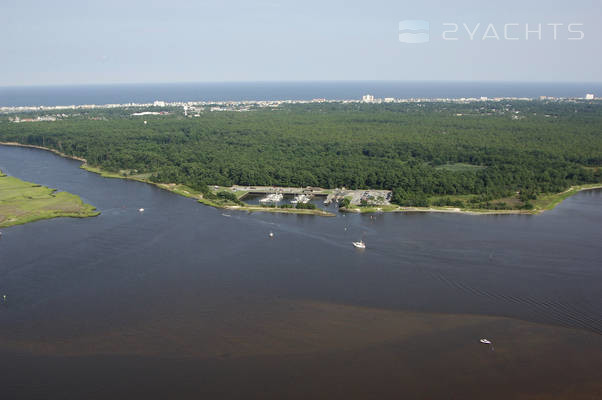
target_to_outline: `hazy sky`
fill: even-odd
[[[333,1],[224,0],[218,1],[148,0],[58,1],[0,0],[0,86],[17,85],[146,82],[322,80],[494,80],[517,81],[602,81],[602,1],[598,0],[517,0],[479,1],[467,0],[387,1],[383,0]],[[399,21],[410,19],[430,21],[430,42],[418,44],[400,43]],[[539,23],[543,24],[541,34],[533,33],[525,40],[526,23],[535,31]],[[570,23],[584,24],[570,29],[584,32],[583,40],[568,40],[582,35],[567,31]],[[446,34],[451,40],[443,40],[441,32],[455,28],[444,23],[457,23],[458,32]],[[556,37],[550,23],[558,23]]]

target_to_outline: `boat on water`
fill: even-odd
[[[353,246],[360,249],[364,249],[366,248],[366,244],[362,240],[358,242],[352,242]]]
[[[283,195],[279,193],[275,193],[277,194],[269,194],[264,198],[260,199],[259,202],[263,204],[272,203],[277,203],[281,201],[283,199]]]
[[[140,212],[144,212],[145,211],[144,208],[139,208],[138,212],[139,211]]]
[[[270,232],[269,235],[270,238],[273,238],[274,237],[274,233],[272,232]]]
[[[482,338],[484,339],[480,339],[480,342],[484,344],[491,344],[492,342],[490,340],[486,339]]]
[[[301,194],[294,197],[294,198],[290,203],[295,205],[299,203],[305,204],[309,202],[311,199],[311,197],[304,194]]]

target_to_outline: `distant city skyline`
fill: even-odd
[[[461,0],[451,3],[443,0],[411,1],[376,1],[372,2],[335,0],[327,3],[310,0],[300,3],[271,0],[210,2],[177,0],[166,2],[157,0],[118,2],[114,0],[81,2],[62,0],[52,2],[4,0],[0,6],[0,31],[4,39],[1,43],[0,86],[72,85],[138,83],[339,81],[602,82],[602,55],[599,50],[602,39],[602,8],[597,0],[564,3],[539,0],[528,2],[513,0],[492,4],[471,0]]]

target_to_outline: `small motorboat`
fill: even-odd
[[[480,343],[487,344],[491,344],[493,343],[489,340],[484,338],[482,339],[480,339]]]
[[[143,212],[145,211],[144,208],[139,208],[138,211],[142,213]]]
[[[364,249],[366,248],[366,244],[362,240],[358,242],[352,242],[353,246],[360,249]]]
[[[270,238],[273,238],[275,236],[273,232],[270,232],[269,235]]]

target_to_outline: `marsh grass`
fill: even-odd
[[[0,227],[5,227],[22,224],[39,220],[60,217],[89,217],[101,214],[94,207],[84,203],[78,196],[65,192],[57,192],[56,190],[32,183],[23,181],[0,173]]]

